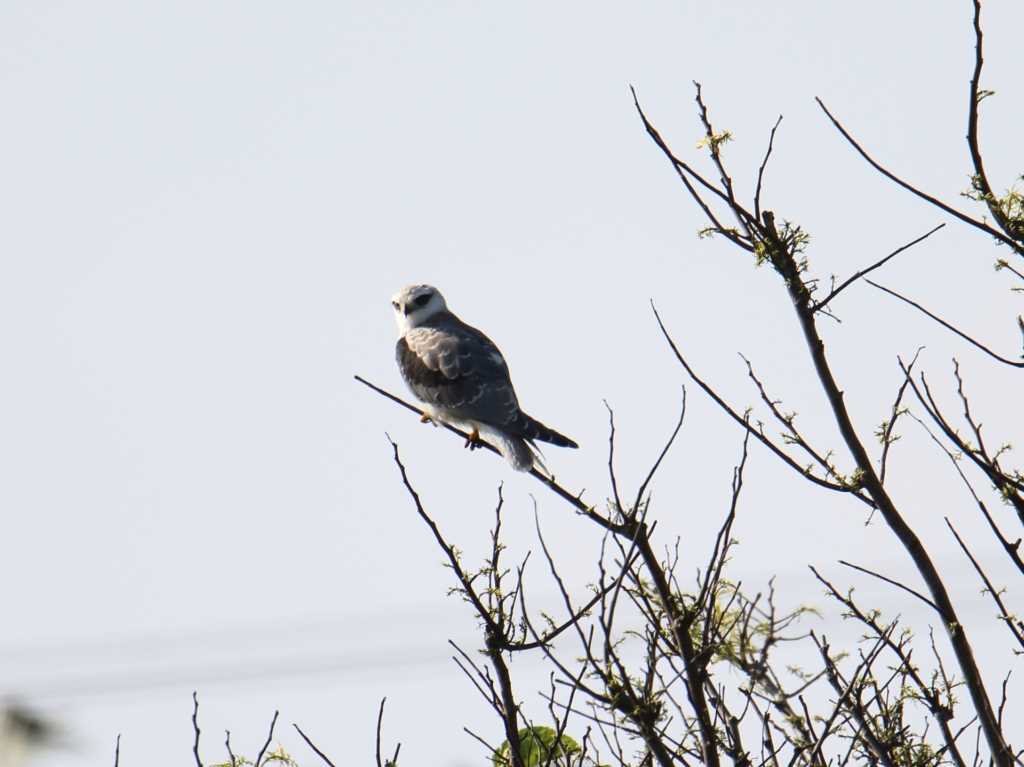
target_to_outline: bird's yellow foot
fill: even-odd
[[[423,413],[420,418],[420,422],[425,424],[428,423],[435,423],[429,414]]]
[[[470,449],[471,451],[480,447],[484,444],[480,437],[478,429],[474,428],[466,440],[464,447]]]

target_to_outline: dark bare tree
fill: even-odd
[[[841,138],[887,181],[894,183],[948,219],[840,280],[815,277],[808,260],[809,236],[795,220],[767,207],[762,195],[780,119],[771,130],[763,160],[752,176],[753,197],[746,199],[737,190],[723,152],[731,134],[713,124],[700,84],[696,84],[696,108],[711,173],[672,150],[633,94],[641,124],[707,222],[701,235],[722,237],[755,265],[770,267],[778,277],[779,301],[793,310],[793,331],[802,337],[836,436],[846,453],[840,455],[808,438],[748,361],[753,406],[732,404],[693,366],[654,307],[653,316],[686,386],[713,401],[737,426],[737,455],[730,494],[715,541],[702,556],[660,536],[650,488],[665,456],[683,431],[687,390],[674,428],[641,484],[627,494],[616,473],[615,415],[608,409],[608,496],[596,504],[536,468],[530,474],[585,526],[601,531],[590,592],[574,593],[559,570],[559,547],[536,528],[540,565],[561,596],[562,615],[552,616],[534,609],[524,584],[530,553],[511,562],[501,535],[504,498],[499,487],[487,557],[478,567],[468,564],[416,491],[414,472],[391,440],[391,457],[416,514],[443,553],[454,578],[454,589],[477,619],[482,633],[477,649],[452,645],[454,661],[495,716],[491,732],[468,732],[495,767],[618,765],[777,767],[861,764],[903,767],[1021,763],[1020,736],[1005,725],[1011,674],[980,659],[942,570],[886,484],[898,428],[922,428],[940,452],[1023,584],[1024,474],[1010,463],[1010,434],[983,435],[984,419],[1020,406],[1024,382],[1002,400],[975,406],[958,362],[943,389],[930,382],[915,352],[895,361],[898,381],[880,427],[857,422],[849,410],[820,325],[833,320],[834,301],[870,285],[938,324],[954,344],[977,348],[995,365],[1024,370],[1024,354],[1001,352],[961,328],[957,320],[873,279],[886,264],[948,225],[967,226],[1003,250],[995,266],[1012,281],[1010,289],[1024,293],[1024,197],[1015,189],[998,194],[983,163],[979,106],[990,93],[982,88],[983,38],[980,0],[972,0],[975,57],[967,95],[968,201],[976,207],[964,210],[896,175],[868,151],[820,99],[818,104]],[[728,576],[734,524],[742,505],[745,467],[756,445],[771,459],[824,493],[850,497],[882,520],[921,577],[921,589],[847,562],[842,564],[887,582],[902,598],[927,605],[934,627],[891,620],[812,567],[808,574],[864,635],[861,644],[835,648],[825,634],[804,628],[805,607],[785,608],[771,581],[754,593]],[[1024,623],[1013,608],[1017,596],[997,584],[966,538],[948,518],[948,530],[973,568],[1017,652],[1024,653]],[[542,656],[550,670],[550,686],[540,691],[517,687],[511,658],[524,652]],[[782,645],[802,645],[807,669],[793,670],[778,658]],[[419,416],[420,409],[364,379],[356,380]],[[377,732],[377,765],[397,765],[398,749],[389,760],[381,757],[381,701]],[[297,726],[300,735],[324,763],[333,764]],[[199,762],[199,729],[195,714],[195,759]],[[1015,317],[1024,351],[1024,318]],[[524,705],[539,692],[543,706]],[[271,736],[255,762],[262,764]],[[997,690],[986,680],[1003,679]]]
[[[418,513],[448,558],[461,594],[482,622],[484,663],[460,647],[455,659],[501,722],[502,745],[473,732],[497,765],[584,764],[828,765],[854,762],[889,765],[978,764],[985,760],[1006,767],[1019,760],[1004,724],[1010,677],[1000,668],[1001,689],[991,690],[941,569],[885,483],[899,423],[925,429],[945,456],[1017,572],[1024,575],[1015,525],[1024,525],[1024,476],[1008,462],[1008,433],[987,441],[955,359],[952,390],[962,413],[954,419],[913,354],[898,360],[899,380],[881,427],[859,424],[849,412],[819,324],[833,319],[832,304],[840,295],[869,284],[930,318],[950,333],[951,341],[977,347],[996,364],[1024,369],[1024,355],[999,353],[932,308],[871,279],[891,260],[936,234],[946,223],[919,235],[843,280],[814,277],[807,256],[809,238],[801,226],[763,203],[764,184],[779,123],[772,130],[748,201],[737,191],[723,152],[731,134],[714,126],[699,83],[695,102],[711,174],[674,152],[633,96],[642,125],[707,221],[702,235],[718,236],[779,275],[780,299],[790,306],[845,455],[838,455],[808,439],[747,361],[747,370],[759,403],[754,409],[731,404],[693,367],[654,307],[654,317],[686,380],[719,406],[740,427],[741,451],[720,533],[690,583],[682,577],[678,543],[658,541],[649,485],[682,425],[683,416],[642,485],[625,498],[615,472],[615,427],[610,419],[608,502],[595,506],[536,469],[532,475],[578,513],[580,525],[596,525],[604,532],[604,545],[595,560],[594,592],[585,597],[569,592],[557,566],[557,551],[537,527],[540,551],[565,604],[561,620],[532,613],[522,581],[526,562],[504,565],[499,492],[489,558],[480,569],[468,568],[425,508],[394,442],[393,458]],[[822,490],[850,496],[883,520],[922,579],[922,591],[847,562],[929,607],[937,630],[890,621],[814,569],[810,574],[864,631],[864,644],[837,649],[816,632],[799,630],[803,608],[779,611],[773,587],[751,595],[726,574],[750,442],[758,443],[790,470]],[[975,61],[967,95],[966,123],[970,186],[964,196],[982,209],[967,212],[899,177],[870,154],[820,99],[817,103],[842,138],[880,174],[952,220],[986,235],[1007,252],[995,265],[1024,288],[1024,199],[1017,190],[997,194],[984,167],[979,131],[979,105],[990,93],[982,88],[983,40],[980,0],[973,0]],[[545,722],[529,719],[511,676],[507,658],[523,651],[543,654],[553,671]],[[949,530],[974,568],[1018,651],[1024,652],[1024,623],[1015,614],[1012,595],[997,586],[950,519]],[[775,649],[785,642],[805,642],[819,668],[796,678],[775,660]],[[1019,402],[1019,394],[989,405],[996,413]],[[370,387],[417,413],[419,409],[361,379]],[[1007,506],[1017,513],[1010,521],[1000,512]]]

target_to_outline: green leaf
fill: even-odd
[[[569,764],[567,760],[559,760],[558,757],[565,757],[581,751],[580,746],[574,739],[564,734],[559,738],[556,731],[549,727],[537,726],[521,729],[518,734],[521,747],[520,751],[523,762],[527,767],[537,767],[545,764],[553,757],[552,764],[559,765]],[[493,767],[512,767],[511,747],[507,739],[492,757]]]

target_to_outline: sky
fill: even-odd
[[[651,300],[693,365],[740,409],[757,401],[739,352],[821,446],[840,448],[778,277],[721,242],[696,237],[704,223],[637,118],[629,87],[677,153],[705,169],[691,83],[700,81],[715,124],[734,135],[725,153],[738,187],[750,194],[772,124],[784,115],[764,190],[766,206],[809,231],[811,269],[843,278],[945,220],[947,228],[879,271],[879,280],[937,308],[1009,356],[1018,348],[1020,300],[991,265],[1001,253],[987,240],[882,180],[848,148],[813,101],[817,95],[879,159],[919,185],[960,206],[970,167],[963,138],[973,43],[969,2],[516,3],[6,2],[0,6],[0,267],[0,489],[2,614],[0,690],[61,724],[60,746],[37,756],[36,767],[109,764],[120,733],[121,764],[180,765],[192,757],[192,690],[199,693],[204,760],[224,760],[223,731],[251,759],[278,709],[280,742],[307,764],[316,761],[290,728],[294,721],[340,763],[371,760],[378,703],[386,695],[385,737],[417,764],[460,767],[487,762],[465,725],[498,742],[497,726],[451,660],[450,638],[470,650],[480,643],[469,608],[448,594],[452,579],[400,483],[385,434],[394,438],[426,507],[469,560],[485,556],[498,485],[503,487],[510,558],[538,554],[533,509],[571,584],[586,585],[601,537],[534,482],[407,414],[352,380],[356,373],[401,395],[389,296],[409,282],[438,285],[455,313],[485,331],[505,352],[524,409],[580,443],[580,451],[546,451],[557,478],[599,504],[607,495],[607,403],[616,412],[619,483],[635,488],[671,430],[686,380],[655,325]],[[813,563],[892,614],[925,618],[904,596],[835,564],[844,558],[918,584],[912,565],[879,520],[867,525],[862,507],[803,484],[762,449],[753,449],[737,526],[733,576],[763,586],[772,576],[788,603],[821,605],[820,631],[851,636],[805,570]],[[834,303],[842,323],[824,323],[829,356],[864,436],[885,418],[900,377],[895,358],[925,346],[920,363],[952,409],[951,356],[957,355],[977,403],[1002,402],[1020,381],[921,316],[863,284]],[[998,577],[1009,574],[965,494],[921,431],[909,424],[893,455],[891,487],[942,568],[992,674],[1017,663],[984,595],[941,520],[950,515]],[[653,510],[666,543],[678,536],[691,571],[702,560],[726,510],[741,434],[691,385],[683,433],[653,487]],[[986,63],[982,139],[993,184],[1004,190],[1019,173],[1021,3],[986,2]],[[517,680],[531,707],[548,681],[543,664],[516,660]],[[1023,414],[993,407],[986,428],[1008,442],[1024,427]],[[528,585],[536,605],[557,607],[557,590],[538,568]]]

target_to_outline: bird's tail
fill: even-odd
[[[500,448],[503,455],[516,471],[530,471],[537,462],[543,469],[543,464],[527,442],[526,440],[516,437],[509,437]]]
[[[542,453],[532,439],[526,439],[506,435],[504,439],[499,443],[499,450],[503,456],[516,471],[529,472],[534,467],[550,477],[550,472],[544,463]]]
[[[528,472],[535,464],[535,452],[528,443],[526,439],[511,434],[503,430],[495,428],[485,424],[478,425],[480,435],[484,440],[493,445],[516,471]],[[536,462],[543,466],[537,458]]]
[[[549,443],[561,447],[578,448],[578,444],[574,441],[524,413],[520,413],[520,423],[516,423],[518,433],[527,440],[536,440]]]
[[[500,429],[483,424],[478,424],[480,435],[498,449],[501,454],[515,470],[527,472],[536,466],[543,471],[547,471],[539,450],[534,443],[535,439],[562,447],[578,448],[577,443],[532,418],[524,413],[520,413],[519,418],[512,426]]]

